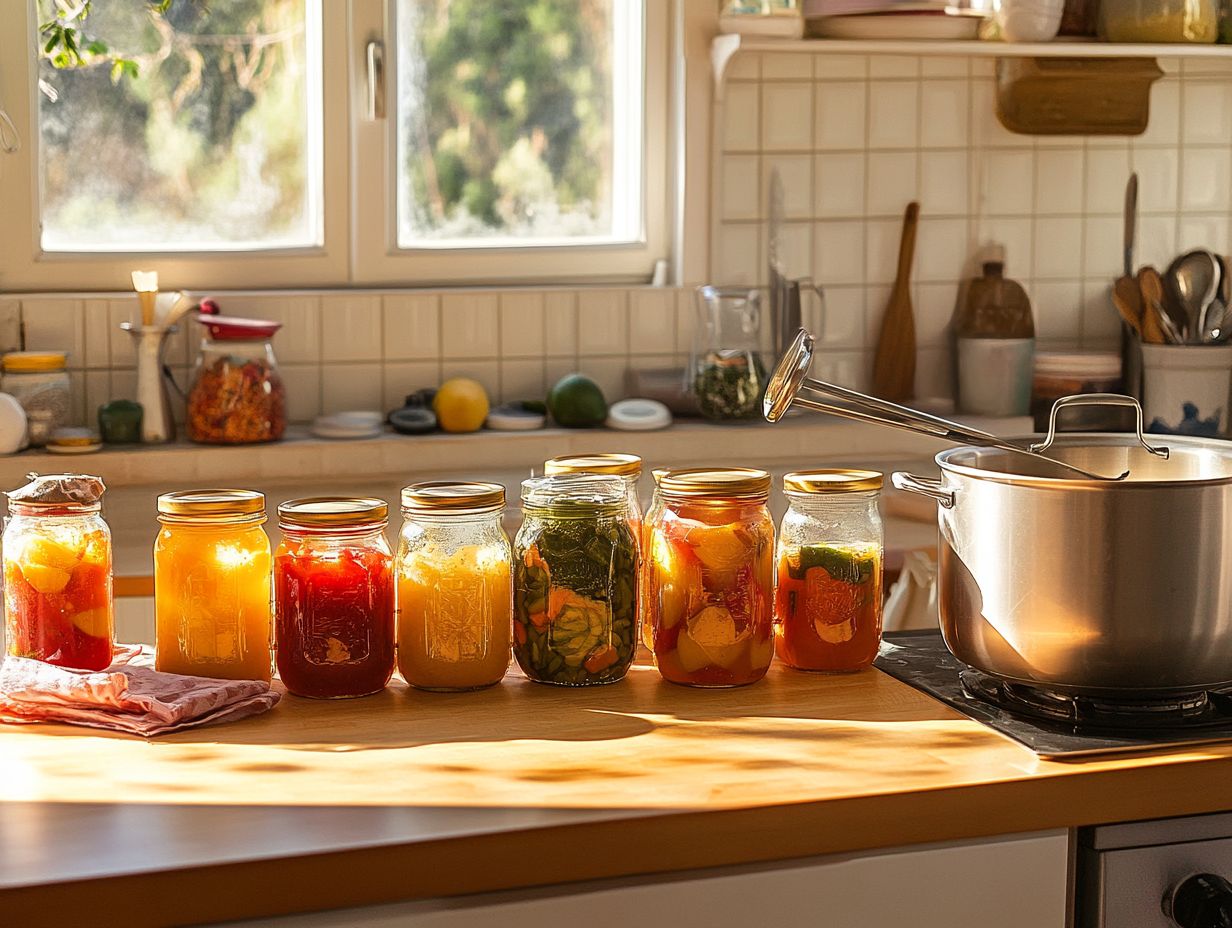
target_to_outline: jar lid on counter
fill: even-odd
[[[161,521],[182,521],[248,519],[265,514],[265,498],[262,493],[249,490],[225,489],[199,489],[161,494],[157,500],[157,510]]]
[[[3,367],[5,372],[18,373],[31,373],[56,372],[64,370],[66,366],[67,353],[62,351],[17,351],[4,354],[3,359]]]
[[[768,497],[772,482],[770,474],[763,470],[747,468],[691,468],[669,470],[659,480],[659,487],[664,494],[695,499],[715,498],[725,500],[763,500]]]
[[[633,476],[640,475],[642,470],[642,457],[628,453],[593,453],[587,454],[564,455],[552,458],[544,463],[544,474],[549,475],[573,474],[578,473],[623,476]]]
[[[310,497],[286,501],[278,506],[279,525],[284,528],[297,529],[342,529],[382,525],[388,520],[388,506],[385,501],[373,498],[351,497]]]
[[[802,495],[876,491],[882,488],[884,481],[883,474],[876,471],[860,469],[816,469],[816,470],[792,472],[785,475],[783,479],[783,488],[785,493]]]
[[[573,515],[580,516],[623,511],[628,509],[628,495],[623,481],[618,477],[580,473],[555,475],[531,478],[523,481],[521,492],[522,503],[526,508],[552,510],[554,515]]]
[[[475,514],[500,511],[504,506],[506,498],[504,486],[494,483],[480,482],[437,481],[419,483],[408,486],[401,491],[401,501],[402,511],[407,514]]]
[[[1036,375],[1069,378],[1098,379],[1118,379],[1121,375],[1121,359],[1119,354],[1111,352],[1091,352],[1073,351],[1071,352],[1037,352],[1035,356],[1034,369]]]

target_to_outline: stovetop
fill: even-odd
[[[1232,690],[1191,694],[1182,699],[1131,704],[1068,697],[1003,682],[967,667],[951,654],[937,630],[887,633],[875,664],[881,671],[947,704],[969,718],[982,723],[1047,759],[1083,759],[1097,755],[1148,751],[1195,744],[1232,741]]]

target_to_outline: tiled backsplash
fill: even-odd
[[[863,384],[896,265],[903,209],[912,198],[920,201],[922,214],[914,273],[919,360],[916,393],[927,396],[949,393],[947,330],[960,281],[976,269],[972,258],[983,242],[998,241],[1007,246],[1007,273],[1022,282],[1034,300],[1038,337],[1047,347],[1113,346],[1119,325],[1107,297],[1110,282],[1120,273],[1124,189],[1131,169],[1140,175],[1139,262],[1164,267],[1180,250],[1200,246],[1228,252],[1232,188],[1232,67],[1221,61],[1160,59],[1165,76],[1153,86],[1149,129],[1140,137],[1035,137],[1010,134],[995,118],[994,62],[985,59],[744,53],[733,60],[718,117],[711,266],[723,282],[757,282],[765,278],[769,176],[777,166],[786,194],[783,241],[790,275],[810,275],[825,287],[829,306],[823,340],[832,367],[851,385]]]

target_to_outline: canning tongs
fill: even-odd
[[[769,382],[763,405],[765,419],[775,423],[794,405],[852,420],[895,427],[953,443],[995,448],[1047,463],[1072,475],[1099,481],[1121,481],[1129,476],[1128,470],[1118,475],[1095,474],[1040,453],[1035,447],[1023,447],[992,434],[838,385],[807,377],[814,351],[814,337],[802,328],[779,362]],[[1142,441],[1149,452],[1167,458],[1169,449],[1153,447]],[[836,405],[826,399],[842,400],[851,405]]]

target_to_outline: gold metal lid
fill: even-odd
[[[504,486],[495,483],[455,481],[418,482],[401,490],[401,505],[403,513],[481,513],[498,511],[504,507],[506,498]]]
[[[742,499],[755,500],[768,498],[771,486],[771,475],[766,471],[748,468],[692,468],[671,470],[662,475],[658,482],[661,492],[666,495],[696,499],[712,498],[726,500]]]
[[[185,520],[249,517],[265,514],[265,497],[261,492],[239,489],[200,489],[172,492],[160,495],[157,500],[157,510],[160,516],[169,516]]]
[[[58,351],[17,351],[4,354],[3,359],[3,366],[5,371],[26,373],[37,372],[51,372],[64,370],[66,365],[66,352]]]
[[[593,453],[587,454],[563,455],[547,460],[544,465],[544,474],[550,476],[577,473],[622,476],[636,476],[641,474],[643,461],[640,456],[628,453]]]
[[[884,480],[883,474],[876,471],[860,469],[817,469],[789,473],[783,477],[783,491],[790,494],[816,494],[876,491],[882,488]]]
[[[339,497],[311,497],[290,500],[278,505],[279,525],[285,528],[345,528],[386,523],[388,517],[388,506],[385,501],[373,498]]]

